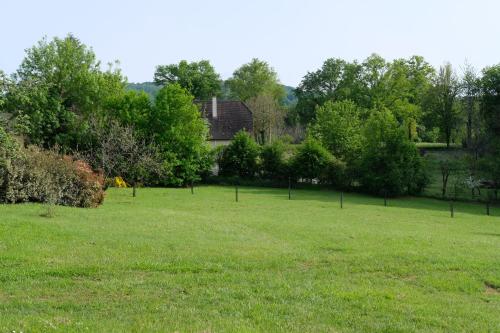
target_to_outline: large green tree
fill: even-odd
[[[208,99],[221,93],[221,81],[220,77],[208,60],[202,60],[198,62],[187,63],[184,59],[177,64],[163,65],[157,66],[154,76],[154,80],[156,84],[161,85],[176,83],[185,89],[197,99],[203,100]]]
[[[358,154],[361,147],[361,126],[360,113],[355,103],[347,100],[335,102],[328,101],[324,105],[317,108],[316,115],[316,119],[309,129],[310,133],[316,138],[320,140],[327,149],[336,157],[346,161],[351,161],[355,159]]]
[[[400,125],[392,113],[386,107],[373,112],[365,125],[363,133],[363,140],[361,156],[359,166],[359,179],[362,186],[368,192],[380,195],[390,195],[413,194],[418,193],[423,190],[427,182],[427,178],[424,170],[423,161],[415,145],[409,141]]]
[[[448,148],[450,145],[453,132],[456,128],[460,119],[460,115],[458,105],[457,103],[461,88],[460,82],[450,63],[444,64],[446,65],[441,66],[438,74],[435,79],[429,95],[429,103],[430,109],[433,113],[436,123],[439,127]]]
[[[94,52],[71,34],[63,38],[55,38],[50,41],[44,38],[34,46],[26,51],[26,56],[14,76],[15,84],[8,92],[5,109],[16,117],[17,127],[22,129],[29,142],[49,147],[57,144],[64,149],[69,149],[77,147],[85,141],[86,121],[89,117],[98,116],[105,113],[105,108],[110,98],[123,92],[125,81],[119,70],[110,66],[105,72],[101,68],[101,64],[96,58]]]
[[[300,122],[304,124],[308,124],[314,120],[316,107],[321,105],[330,100],[335,101],[349,99],[361,106],[366,106],[368,98],[366,86],[361,79],[363,71],[363,66],[356,62],[349,63],[344,60],[336,58],[332,58],[326,60],[320,69],[314,72],[307,73],[298,87],[295,92],[298,98],[296,109]]]
[[[230,94],[234,97],[236,97],[245,102],[260,95],[270,95],[274,100],[281,101],[285,95],[285,91],[283,87],[279,82],[278,76],[275,71],[267,62],[254,58],[248,63],[235,70],[232,77],[227,80],[226,83],[230,90]]]
[[[181,185],[198,179],[199,174],[212,166],[208,160],[209,148],[207,143],[208,129],[207,124],[202,118],[197,106],[193,102],[193,97],[188,91],[177,84],[169,84],[162,88],[157,95],[155,103],[148,118],[147,128],[148,136],[160,149],[164,162],[164,169],[167,170],[166,176],[161,183],[165,185]]]

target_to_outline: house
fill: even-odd
[[[253,135],[253,120],[252,113],[245,103],[238,101],[218,101],[216,97],[213,97],[211,101],[198,101],[197,104],[199,104],[202,117],[208,121],[210,130],[210,142],[213,147],[221,145],[227,145],[231,141],[235,134],[241,130],[244,130]]]

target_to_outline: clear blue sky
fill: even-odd
[[[283,83],[296,86],[306,72],[317,69],[328,57],[339,57],[350,60],[363,59],[375,52],[388,59],[410,56],[414,54],[422,55],[435,67],[448,60],[458,68],[466,59],[478,69],[500,62],[500,0],[380,0],[376,1],[346,0],[267,0],[155,1],[151,0],[117,1],[94,0],[78,1],[46,1],[5,0],[0,7],[0,68],[8,73],[14,72],[23,58],[24,50],[43,37],[63,36],[70,32],[92,47],[101,61],[106,62],[118,59],[125,74],[131,82],[152,80],[155,65],[175,63],[182,59],[191,60],[209,59],[223,78],[227,78],[237,67],[255,57],[268,61],[277,71]]]

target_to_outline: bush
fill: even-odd
[[[259,147],[246,131],[239,131],[234,137],[230,144],[223,149],[219,162],[219,173],[223,176],[236,176],[244,178],[253,178],[257,171],[257,161],[259,154]]]
[[[416,194],[421,192],[425,187],[428,182],[428,178],[425,173],[424,163],[415,145],[409,141],[406,135],[397,122],[393,115],[387,110],[374,113],[367,122],[364,133],[364,143],[359,166],[359,178],[363,189],[368,192],[373,194],[394,196],[404,194]]]
[[[104,180],[102,175],[94,172],[87,163],[68,156],[62,156],[52,151],[45,151],[35,147],[24,149],[16,144],[10,147],[5,143],[12,140],[4,140],[0,139],[0,150],[1,154],[0,163],[0,202],[8,203],[29,202],[37,202],[82,207],[95,207],[102,203],[104,196],[103,186]]]
[[[261,174],[262,178],[272,180],[281,180],[286,179],[289,175],[289,169],[287,164],[285,158],[286,145],[280,141],[276,141],[276,142],[263,146],[260,153],[260,164]]]
[[[347,188],[350,184],[350,178],[347,174],[347,167],[346,163],[341,160],[337,159],[333,157],[327,164],[321,173],[319,179],[320,183],[329,185],[333,186],[337,188]]]
[[[332,163],[333,157],[321,144],[319,141],[313,138],[309,137],[300,145],[292,160],[291,166],[296,177],[305,179],[311,182],[315,179],[319,179],[329,164]]]

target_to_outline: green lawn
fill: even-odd
[[[70,332],[74,331],[97,332],[141,331],[146,332],[402,332],[422,331],[435,332],[500,332],[500,208],[493,208],[494,216],[485,216],[483,206],[458,203],[453,220],[446,202],[411,198],[390,200],[385,208],[382,200],[354,194],[345,194],[344,210],[339,208],[338,193],[321,190],[294,191],[292,201],[287,200],[287,190],[240,188],[239,203],[234,202],[234,189],[229,187],[199,187],[192,196],[188,189],[139,189],[137,198],[133,199],[130,190],[109,189],[104,206],[96,209],[79,209],[58,207],[54,218],[39,217],[45,211],[41,205],[0,205],[0,332]]]

